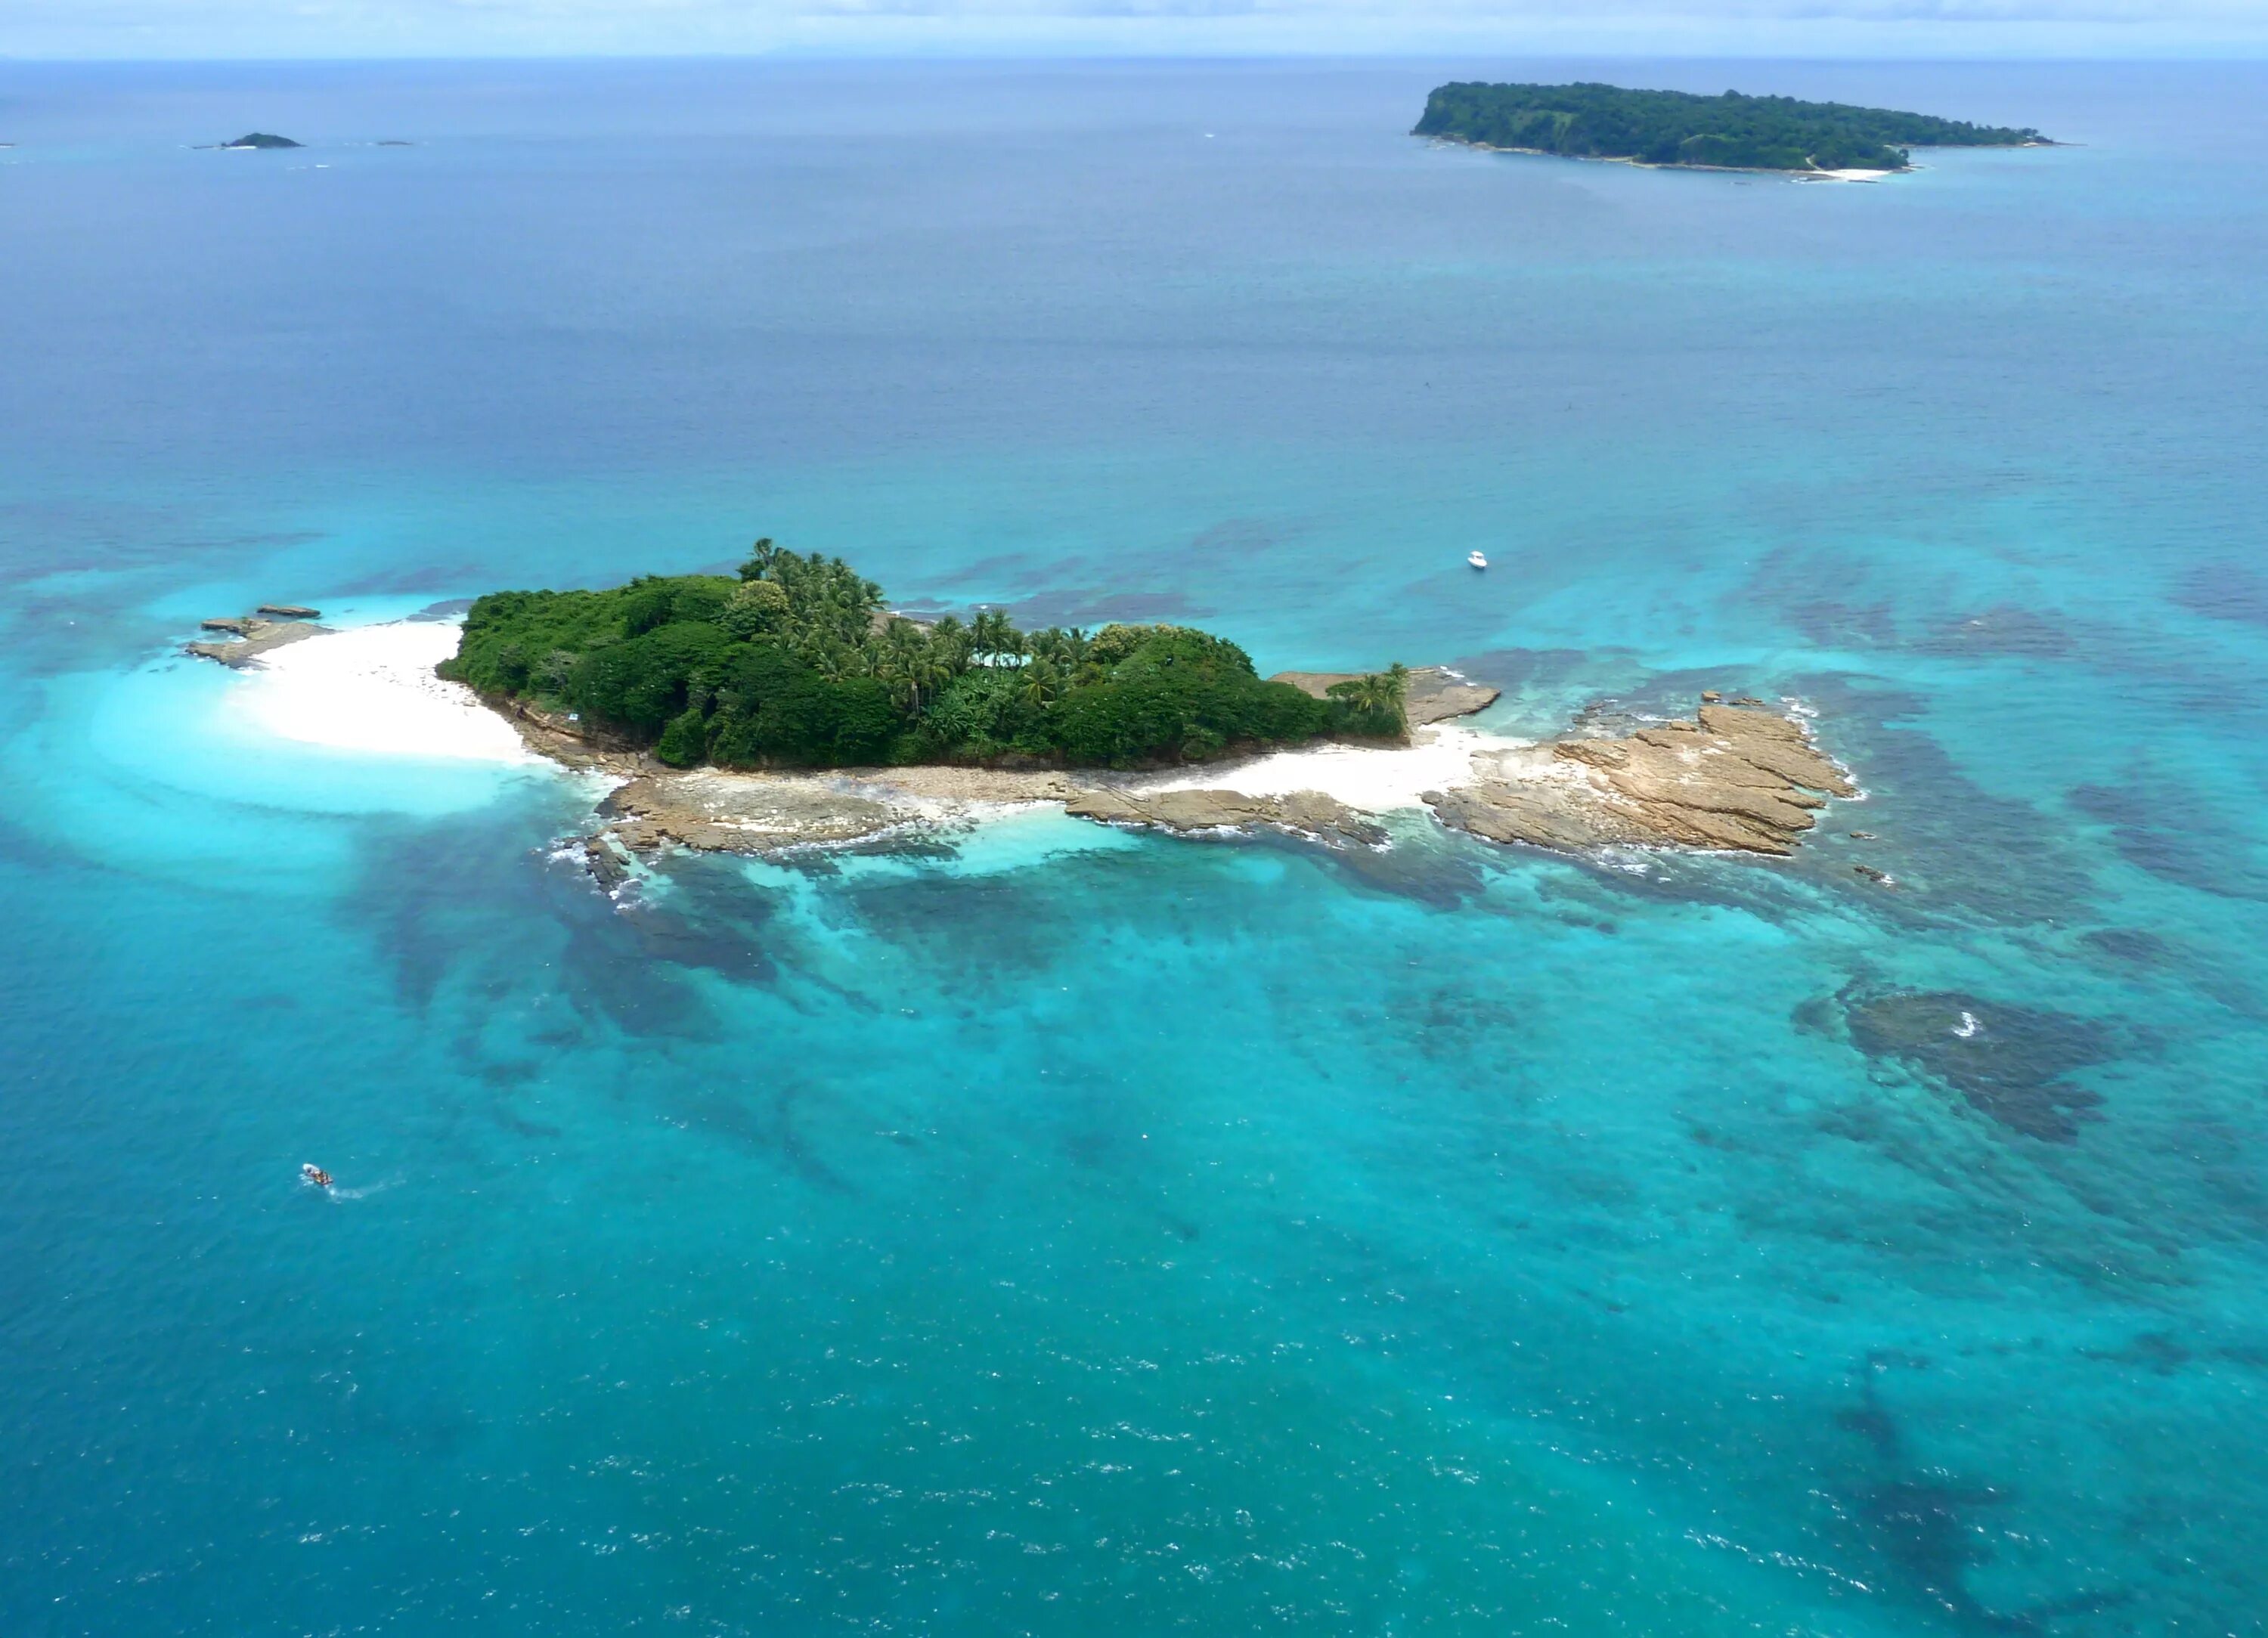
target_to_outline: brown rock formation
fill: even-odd
[[[227,642],[195,642],[184,644],[184,650],[192,656],[212,659],[237,668],[278,647],[325,633],[328,628],[304,621],[270,621],[247,615],[242,618],[202,621],[203,628],[237,632],[238,640]]]
[[[1621,739],[1579,738],[1495,756],[1493,768],[1471,788],[1447,793],[1427,792],[1425,799],[1446,824],[1497,841],[1569,849],[1607,844],[1670,844],[1779,855],[1790,853],[1829,797],[1857,794],[1845,773],[1815,746],[1801,723],[1770,711],[1705,703],[1695,719],[1648,725]]]
[[[822,781],[732,775],[705,770],[682,774],[659,773],[635,777],[612,792],[600,806],[607,831],[632,853],[650,853],[670,842],[699,850],[765,855],[799,846],[859,841],[916,819],[917,813],[869,797],[829,788]]]
[[[1138,794],[1111,787],[1084,790],[1066,803],[1066,813],[1102,822],[1149,826],[1177,833],[1270,826],[1323,840],[1374,844],[1385,840],[1385,832],[1366,816],[1321,792],[1300,791],[1279,797],[1256,797],[1224,790],[1176,790]]]

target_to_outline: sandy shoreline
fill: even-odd
[[[1484,839],[1576,852],[1603,846],[1667,846],[1776,854],[1791,853],[1828,799],[1852,796],[1856,786],[1813,744],[1804,718],[1745,699],[1727,706],[1705,694],[1696,717],[1643,724],[1622,739],[1518,740],[1449,718],[1493,701],[1496,693],[1432,667],[1412,673],[1413,716],[1437,715],[1401,746],[1329,742],[1191,767],[1137,772],[942,766],[748,772],[666,768],[640,750],[597,744],[577,725],[515,705],[492,709],[467,687],[438,679],[433,667],[456,651],[460,628],[446,621],[414,621],[298,635],[288,645],[231,661],[245,676],[226,705],[247,728],[273,738],[361,754],[544,767],[602,775],[611,786],[581,844],[594,875],[610,884],[626,874],[629,858],[678,848],[761,855],[932,833],[1047,804],[1086,819],[1187,834],[1272,827],[1334,846],[1388,844],[1381,817],[1412,813]],[[1304,686],[1324,687],[1328,673],[1294,673]]]
[[[1778,177],[1794,180],[1877,181],[1894,175],[1911,173],[1922,167],[1910,165],[1900,170],[1852,168],[1813,170],[1800,172],[1771,167],[1695,165],[1678,162],[1651,162],[1631,156],[1567,154],[1537,149],[1495,144],[1451,136],[1434,136],[1427,141],[1494,153],[1508,153],[1580,162],[1622,165],[1642,169],[1670,169],[1730,174]]]
[[[373,755],[530,764],[540,760],[504,721],[490,710],[468,687],[437,678],[433,667],[456,651],[460,629],[453,622],[408,621],[316,633],[239,663],[245,681],[230,694],[230,707],[246,726],[274,738]]]

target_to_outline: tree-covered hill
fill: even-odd
[[[2037,130],[1986,127],[1898,111],[1727,92],[1715,97],[1667,91],[1630,90],[1597,83],[1552,85],[1467,82],[1444,84],[1432,92],[1414,134],[1549,154],[1636,160],[1641,163],[1795,171],[1852,168],[1900,169],[1910,164],[1909,148],[1918,146],[2015,146],[2043,142]]]
[[[493,700],[520,700],[647,746],[671,766],[816,766],[1023,760],[1062,765],[1130,767],[1308,740],[1326,733],[1395,737],[1405,731],[1401,667],[1336,686],[1325,700],[1260,677],[1237,645],[1190,628],[1130,625],[1021,632],[997,611],[925,623],[887,613],[879,588],[838,560],[782,550],[767,539],[733,577],[645,577],[608,591],[493,592],[469,610],[458,654],[438,669]]]

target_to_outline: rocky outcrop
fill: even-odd
[[[281,620],[313,621],[320,618],[320,610],[304,606],[276,603],[262,603],[254,611],[257,615],[271,617]]]
[[[1225,788],[1156,790],[1154,779],[1109,774],[932,765],[825,772],[676,770],[581,722],[512,701],[494,702],[532,748],[568,766],[621,781],[601,806],[598,834],[585,840],[585,865],[609,887],[623,858],[674,848],[754,855],[933,834],[1011,805],[1059,803],[1071,817],[1184,834],[1270,829],[1336,846],[1385,844],[1388,834],[1374,816],[1318,790],[1258,796]],[[1573,852],[1613,845],[1688,847],[1778,856],[1792,852],[1830,798],[1857,794],[1847,775],[1814,744],[1803,722],[1766,709],[1709,701],[1691,719],[1648,724],[1616,738],[1600,732],[1528,746],[1454,730],[1420,731],[1414,747],[1344,749],[1350,755],[1425,756],[1440,733],[1463,734],[1473,746],[1467,777],[1421,798],[1443,824],[1484,839]],[[1461,716],[1496,697],[1435,667],[1411,696]],[[1315,693],[1340,679],[1326,672],[1285,676]],[[1888,873],[1862,869],[1883,887],[1895,885]]]
[[[1405,712],[1411,727],[1423,726],[1476,713],[1496,702],[1501,691],[1492,687],[1474,684],[1441,667],[1426,667],[1411,672],[1405,693]]]
[[[1409,726],[1415,728],[1475,713],[1493,703],[1500,695],[1498,688],[1469,683],[1442,666],[1415,668],[1409,672],[1405,686],[1404,709]],[[1330,673],[1307,672],[1281,672],[1268,680],[1287,683],[1316,698],[1326,698],[1330,686],[1357,679],[1362,673]]]
[[[1267,826],[1328,841],[1374,845],[1386,840],[1386,833],[1367,816],[1321,792],[1303,791],[1274,797],[1255,797],[1224,790],[1174,790],[1138,793],[1114,787],[1086,790],[1065,803],[1066,813],[1102,822],[1145,826],[1181,834]]]
[[[630,873],[629,865],[607,833],[601,832],[580,840],[580,848],[585,870],[602,890],[610,893],[628,881]]]
[[[920,811],[834,787],[828,781],[701,771],[643,775],[615,789],[600,806],[607,831],[631,853],[649,854],[672,843],[699,850],[762,856],[797,847],[859,841],[921,818]]]
[[[305,620],[274,620],[248,616],[208,619],[200,623],[203,629],[235,633],[235,640],[193,642],[184,645],[184,651],[195,657],[209,658],[233,667],[241,667],[273,650],[328,632],[328,628]]]
[[[1613,844],[1677,845],[1781,856],[1791,852],[1830,797],[1852,797],[1857,790],[1841,769],[1816,748],[1800,721],[1767,710],[1705,703],[1696,718],[1650,725],[1620,739],[1576,738],[1476,758],[1481,778],[1469,788],[1424,796],[1443,823],[1494,841],[1568,849]]]

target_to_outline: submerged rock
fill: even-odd
[[[2066,1079],[2071,1073],[2111,1056],[2117,1044],[2111,1030],[2094,1019],[2009,1006],[1957,992],[1900,992],[1867,995],[1847,992],[1840,998],[1852,1042],[1870,1057],[1896,1061],[1928,1081],[1954,1090],[1975,1108],[2005,1128],[2047,1142],[2072,1143],[2084,1123],[2100,1120],[2101,1095]]]

